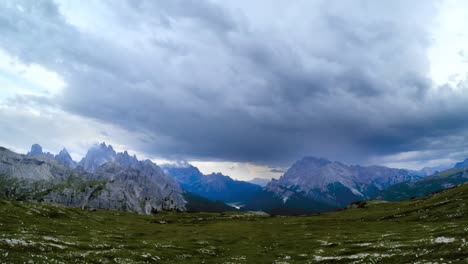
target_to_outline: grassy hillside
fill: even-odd
[[[422,197],[438,191],[468,182],[468,169],[464,168],[460,169],[454,168],[456,169],[450,169],[421,179],[416,181],[402,183],[391,186],[387,189],[376,195],[376,198],[389,201],[397,201],[410,199],[414,197]]]
[[[219,212],[238,211],[237,209],[228,205],[221,201],[213,201],[208,199],[192,193],[187,192],[185,193],[184,194],[184,198],[187,202],[186,207],[187,208],[187,212]]]
[[[468,184],[426,198],[392,203],[379,201],[362,203],[354,208],[339,212],[310,216],[286,217],[269,217],[251,213],[162,213],[151,217],[116,211],[84,211],[49,205],[21,202],[0,201],[0,263],[290,263],[425,263],[431,261],[441,263],[465,263],[468,256]]]

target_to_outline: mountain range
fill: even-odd
[[[388,168],[381,166],[370,166],[366,167],[357,165],[346,165],[340,162],[327,160],[323,158],[306,157],[296,162],[283,176],[277,180],[273,180],[267,184],[263,191],[247,203],[246,209],[251,210],[266,210],[272,213],[301,213],[327,211],[342,208],[353,202],[367,199],[395,184],[416,180],[421,178],[421,176],[408,170]]]
[[[4,148],[0,148],[0,173],[2,181],[0,187],[4,195],[9,198],[49,202],[73,207],[107,209],[121,209],[144,214],[148,214],[163,210],[186,210],[182,189],[173,178],[166,175],[161,168],[149,160],[140,161],[126,153],[116,153],[112,147],[103,143],[90,149],[85,157],[77,164],[72,161],[65,149],[55,156],[49,153],[43,153],[40,145],[34,145],[28,155],[19,155]]]
[[[424,178],[411,182],[405,182],[393,185],[372,197],[373,199],[377,199],[391,201],[398,201],[421,197],[468,182],[468,167],[459,167],[461,166],[446,170]]]
[[[250,182],[240,181],[219,173],[204,174],[196,167],[186,162],[159,166],[149,160],[140,160],[126,151],[117,153],[112,146],[101,143],[90,148],[81,161],[75,162],[65,148],[56,155],[44,151],[40,145],[34,144],[26,155],[17,154],[5,148],[0,148],[0,196],[11,199],[24,200],[61,204],[72,207],[125,210],[143,214],[151,214],[163,210],[220,212],[237,210],[229,204],[246,211],[263,211],[273,214],[298,214],[324,212],[343,208],[354,202],[372,199],[401,200],[424,196],[468,181],[468,159],[456,164],[454,168],[446,170],[441,166],[415,171],[376,166],[347,165],[343,163],[322,158],[306,157],[296,162],[277,180],[255,179]]]
[[[222,201],[226,203],[244,203],[251,198],[263,188],[258,185],[242,181],[235,180],[228,176],[226,176],[220,173],[213,173],[206,175],[202,174],[199,169],[187,163],[179,164],[166,164],[161,166],[167,174],[172,176],[179,184],[183,189],[187,191],[215,201]]]

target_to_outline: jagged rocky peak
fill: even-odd
[[[32,144],[30,152],[26,155],[41,155],[43,154],[43,150],[41,145],[37,144]]]
[[[318,201],[341,207],[355,200],[366,199],[377,192],[397,183],[409,181],[417,179],[421,177],[406,170],[389,168],[381,166],[371,166],[347,165],[343,163],[335,161],[331,161],[322,158],[306,157],[295,163],[280,179],[271,181],[265,189],[274,193],[285,201],[297,193],[302,193]]]
[[[161,167],[164,171],[166,174],[170,175],[176,179],[176,181],[183,185],[191,182],[200,180],[200,178],[204,176],[199,170],[198,168],[193,166],[189,163],[186,161],[177,161],[176,163],[166,164],[161,165]]]
[[[118,155],[132,162],[133,166],[125,166],[117,161],[117,155],[111,146],[100,144],[91,148],[82,163],[93,168],[97,166],[93,171],[85,171],[81,168],[68,168],[59,164],[58,160],[45,158],[41,155],[35,156],[28,156],[17,154],[6,149],[0,148],[0,180],[5,179],[13,184],[7,186],[7,192],[12,198],[19,197],[23,199],[83,208],[112,209],[126,210],[143,214],[149,214],[163,210],[177,210],[184,211],[186,202],[183,197],[183,191],[174,179],[167,175],[155,164],[149,160],[139,161],[125,152]],[[57,155],[57,159],[63,158],[72,159],[67,151],[63,150]],[[96,165],[103,162],[100,167]],[[50,191],[44,192],[45,188]]]
[[[104,142],[94,146],[89,149],[85,157],[80,161],[79,165],[83,167],[87,171],[92,172],[96,170],[100,166],[105,163],[116,160],[117,154],[111,145],[108,145]]]
[[[130,156],[128,152],[126,151],[122,152],[124,153],[117,153],[116,157],[116,161],[121,165],[124,167],[133,167],[137,165],[138,161],[136,155]]]
[[[41,145],[37,144],[33,144],[31,147],[30,153],[29,151],[27,154],[27,156],[44,156],[50,158],[54,158],[53,154],[52,154],[48,152],[43,152],[43,149]]]
[[[55,160],[69,168],[74,168],[78,165],[77,164],[72,158],[68,151],[67,152],[66,148],[64,148],[55,156]]]
[[[278,180],[288,185],[294,185],[303,187],[304,189],[319,188],[324,188],[329,184],[335,182],[340,182],[350,184],[351,182],[347,176],[350,174],[348,166],[345,165],[339,162],[333,162],[323,158],[309,157],[305,157],[294,163],[292,167],[286,171],[286,173]]]
[[[63,166],[62,166],[52,158],[49,158],[38,152],[36,147],[34,154],[22,155],[18,154],[6,149],[0,150],[0,177],[10,177],[23,180],[40,181],[51,181],[61,177],[64,175],[69,174],[69,170]],[[12,190],[17,190],[20,188],[26,191],[30,191],[28,186],[15,186],[11,185]]]

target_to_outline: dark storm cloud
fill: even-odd
[[[460,95],[450,87],[437,88],[430,82],[427,52],[431,38],[428,31],[436,11],[431,1],[299,1],[292,4],[242,1],[113,1],[105,8],[118,20],[117,27],[110,26],[106,32],[92,31],[69,23],[56,4],[46,1],[3,2],[0,15],[0,48],[28,63],[37,63],[61,74],[67,84],[63,94],[55,99],[63,110],[117,125],[147,135],[138,150],[168,158],[244,161],[283,165],[304,155],[316,155],[353,162],[361,162],[372,156],[389,155],[407,151],[423,151],[429,148],[450,149],[461,141],[442,140],[467,132],[465,94]]]
[[[283,169],[271,169],[270,172],[275,173],[284,173],[287,172]]]

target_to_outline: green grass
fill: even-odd
[[[425,263],[429,262],[448,263],[466,263],[468,256],[468,184],[426,198],[392,203],[377,201],[367,202],[363,207],[318,215],[291,217],[267,217],[250,213],[163,213],[151,216],[143,216],[125,212],[100,210],[93,212],[36,203],[0,201],[0,263],[235,263]]]
[[[462,169],[451,169],[411,182],[407,182],[396,184],[381,192],[376,195],[377,198],[385,200],[394,201],[406,200],[415,197],[422,197],[445,189],[449,186],[454,186],[462,184],[468,182],[467,174],[468,170],[466,168]]]

